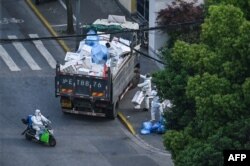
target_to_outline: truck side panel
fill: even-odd
[[[134,68],[135,66],[138,62],[138,55],[136,54],[132,54],[132,55],[128,57],[128,58],[124,63],[120,70],[113,79],[112,81],[113,83],[113,94],[112,98],[113,102],[114,102],[118,101],[120,96],[127,87],[130,82],[132,79],[134,75]]]

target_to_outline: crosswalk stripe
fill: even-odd
[[[9,68],[11,71],[20,71],[21,69],[19,68],[8,54],[4,48],[0,45],[0,56]]]
[[[38,65],[33,59],[29,53],[25,48],[20,42],[14,42],[12,43],[16,49],[27,63],[33,71],[34,70],[41,70],[41,69]],[[9,35],[8,38],[11,39],[17,39],[17,36],[13,35]]]
[[[56,62],[52,55],[50,53],[45,47],[41,40],[33,40],[33,44],[34,43],[36,47],[46,60],[50,66],[54,69],[56,68]],[[30,38],[37,38],[40,37],[36,34],[29,34]]]

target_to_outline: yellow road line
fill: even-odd
[[[134,129],[130,123],[126,118],[121,112],[118,112],[118,116],[126,126],[133,135],[137,134],[136,133]]]
[[[53,29],[49,23],[39,11],[36,7],[32,2],[32,0],[26,0],[26,1],[29,6],[38,17],[41,21],[46,27],[52,35],[52,36],[57,37],[58,37],[58,35],[54,29]],[[70,51],[69,47],[66,44],[63,40],[57,39],[58,42],[64,50],[66,52]]]

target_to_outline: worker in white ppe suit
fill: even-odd
[[[39,134],[41,133],[41,129],[45,128],[44,127],[43,122],[50,123],[52,122],[50,121],[45,117],[42,115],[40,110],[38,109],[35,110],[35,115],[33,115],[31,119],[32,121],[32,128],[37,131],[36,132],[35,138],[38,140],[39,140]]]
[[[160,121],[162,114],[163,116],[163,105],[160,101],[159,96],[157,96],[157,91],[155,90],[153,90],[151,94],[152,97],[153,95],[153,98],[151,102],[151,111],[150,109],[151,113],[151,121],[155,121],[156,120],[155,116],[157,112],[159,115],[159,119]]]
[[[138,91],[135,95],[132,100],[133,103],[137,103],[137,106],[136,104],[135,109],[140,109],[140,105],[143,99],[145,99],[145,104],[144,111],[150,110],[149,109],[149,99],[152,98],[151,95],[152,88],[151,86],[151,82],[152,76],[151,78],[149,74],[144,75],[140,75],[140,78],[144,79],[144,82],[137,85],[137,87],[141,88],[141,92]]]

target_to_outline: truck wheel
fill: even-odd
[[[40,0],[35,0],[35,4],[38,5],[40,4]]]
[[[106,112],[106,117],[109,117],[107,118],[114,120],[117,116],[118,111],[117,113],[118,106],[118,102],[116,102],[116,103],[112,105],[112,109],[110,110],[108,110],[107,114]]]
[[[62,111],[64,115],[69,115],[70,113],[63,111]]]

